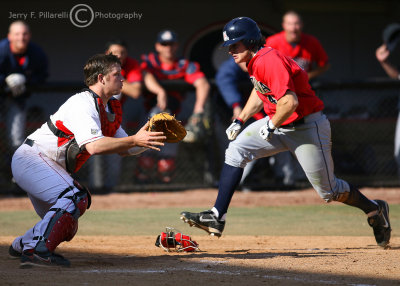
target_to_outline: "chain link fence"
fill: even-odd
[[[345,82],[314,83],[313,87],[325,104],[325,113],[330,120],[332,129],[333,154],[336,175],[358,186],[398,186],[399,182],[394,155],[394,134],[398,111],[399,82],[388,80]],[[160,165],[157,156],[147,151],[139,157],[129,157],[121,158],[117,155],[93,156],[76,175],[76,179],[91,188],[94,193],[142,191],[156,191],[216,187],[224,158],[224,152],[228,142],[225,135],[225,130],[231,121],[231,110],[226,106],[212,81],[212,89],[205,113],[204,124],[206,128],[206,136],[198,143],[179,143],[177,154],[173,162],[174,170],[171,174],[171,181],[166,183],[160,176]],[[84,87],[76,83],[50,83],[36,90],[28,100],[27,109],[26,135],[30,134],[48,119],[66,99]],[[260,159],[250,173],[244,184],[252,189],[274,190],[285,188],[277,176],[275,161],[271,159]],[[0,152],[2,156],[0,172],[0,194],[17,194],[23,193],[13,181],[10,166],[12,151],[9,147],[5,117],[6,110],[2,106]],[[124,118],[123,125],[128,134],[136,132],[146,118],[142,99],[128,99],[124,105]],[[193,87],[181,81],[163,83],[166,89],[187,93],[182,111],[177,118],[185,122],[190,115],[195,98]],[[308,187],[309,183],[302,176],[290,189]],[[143,157],[147,168],[146,179],[140,177]],[[240,86],[247,92],[252,89],[248,82]]]

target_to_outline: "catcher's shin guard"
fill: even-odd
[[[72,195],[66,195],[75,188],[71,186],[60,194],[59,199],[64,198],[71,199],[75,206],[74,212],[70,213],[63,209],[59,208],[52,208],[48,211],[55,211],[47,226],[44,235],[39,237],[34,237],[34,240],[39,240],[34,250],[40,253],[53,252],[60,243],[64,241],[70,241],[75,235],[78,229],[78,218],[90,207],[91,201],[90,192],[85,188],[81,186],[78,182],[74,181],[74,185],[80,190]]]

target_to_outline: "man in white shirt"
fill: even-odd
[[[30,135],[14,154],[12,161],[12,170],[15,181],[20,187],[26,191],[37,213],[42,218],[37,224],[23,235],[16,238],[8,250],[11,257],[21,258],[21,268],[27,268],[35,265],[46,266],[70,266],[70,261],[58,254],[53,253],[55,249],[61,242],[71,240],[77,232],[78,226],[78,219],[90,206],[90,192],[73,179],[71,174],[77,172],[86,160],[92,155],[117,153],[123,156],[138,154],[148,149],[160,150],[159,147],[165,144],[161,142],[165,139],[162,132],[147,132],[148,122],[134,135],[130,136],[121,128],[122,114],[120,102],[112,96],[121,92],[123,81],[120,62],[116,56],[99,54],[89,59],[84,68],[85,83],[89,88],[72,96],[51,116],[47,123]]]

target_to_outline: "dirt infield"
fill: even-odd
[[[70,259],[73,266],[67,269],[18,269],[19,261],[7,258],[8,245],[14,237],[0,237],[0,250],[4,255],[0,255],[0,285],[166,285],[247,285],[400,285],[400,238],[393,237],[390,250],[384,250],[372,243],[371,237],[335,237],[329,236],[308,237],[234,236],[224,236],[219,239],[207,236],[195,237],[200,246],[207,245],[206,249],[193,254],[183,253],[168,253],[154,247],[154,236],[112,237],[78,236],[71,242],[62,244],[59,251]],[[111,209],[118,205],[123,208],[182,206],[180,207],[207,207],[215,200],[216,190],[196,190],[191,192],[131,194],[113,194],[105,196],[93,196],[93,209]],[[297,192],[266,192],[236,193],[231,206],[250,206],[312,204],[324,204],[311,189]],[[392,204],[400,203],[400,191],[396,189],[362,189],[363,193],[372,198],[378,197],[387,200]],[[33,209],[26,198],[0,199],[0,210]],[[109,204],[112,200],[114,207]]]

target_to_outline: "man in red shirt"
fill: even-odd
[[[310,182],[321,198],[327,202],[336,201],[359,208],[367,215],[369,224],[373,229],[377,244],[385,248],[389,243],[391,232],[389,217],[389,205],[383,200],[369,200],[358,189],[334,175],[334,167],[331,155],[331,136],[330,123],[322,111],[324,107],[323,102],[317,97],[309,84],[307,74],[295,61],[270,47],[263,47],[264,40],[257,25],[251,18],[241,17],[232,20],[225,26],[223,32],[224,42],[223,46],[229,46],[229,51],[236,63],[246,63],[254,88],[243,110],[226,131],[229,140],[233,140],[227,149],[225,154],[225,163],[221,172],[218,195],[214,207],[210,210],[198,213],[182,212],[181,219],[190,224],[205,230],[212,235],[221,236],[225,225],[225,220],[229,204],[247,163],[262,157],[267,157],[285,151],[290,151],[295,155],[306,174]],[[263,108],[268,116],[249,125],[239,134],[242,124]]]
[[[302,32],[303,30],[303,23],[299,14],[293,11],[287,11],[282,18],[282,31],[267,38],[265,45],[276,49],[295,60],[299,66],[303,68],[307,73],[310,80],[315,78],[328,70],[330,66],[328,62],[328,56],[317,38],[311,35]],[[283,170],[285,170],[285,180],[289,185],[294,183],[297,179],[303,179],[305,176],[295,159],[289,152],[282,152],[275,157],[277,161]]]
[[[177,34],[171,30],[163,30],[158,34],[155,46],[156,53],[151,53],[142,56],[142,62],[141,67],[144,73],[153,75],[157,81],[149,80],[145,81],[146,87],[152,92],[144,95],[146,108],[151,114],[167,110],[173,114],[178,115],[182,110],[182,103],[185,98],[185,94],[177,91],[167,91],[159,85],[159,81],[179,80],[183,80],[194,86],[196,99],[194,105],[193,110],[188,113],[191,115],[186,126],[187,132],[184,142],[191,143],[200,139],[198,136],[202,127],[203,116],[205,104],[209,94],[210,86],[198,63],[189,61],[188,59],[178,57],[178,52],[179,46]],[[171,175],[175,168],[175,159],[177,151],[177,144],[166,144],[158,156],[158,172],[162,181],[167,183],[171,181]],[[140,157],[139,167],[144,171],[142,173],[150,173],[144,169],[154,168],[150,158]],[[142,179],[147,179],[145,175]]]
[[[318,40],[318,39],[311,35],[302,32],[303,28],[303,23],[299,14],[293,11],[289,11],[284,14],[282,23],[283,31],[282,31],[267,38],[265,46],[274,48],[280,51],[285,55],[290,57],[296,61],[300,67],[302,67],[308,74],[310,80],[322,74],[328,70],[330,66],[327,54]]]
[[[123,41],[118,39],[108,42],[106,45],[106,50],[105,54],[112,54],[116,56],[120,59],[121,63],[121,74],[124,78],[124,82],[122,90],[122,95],[120,100],[124,103],[126,99],[123,95],[125,95],[137,99],[141,95],[142,87],[142,83],[143,79],[141,70],[140,65],[136,60],[128,56],[127,44]]]

